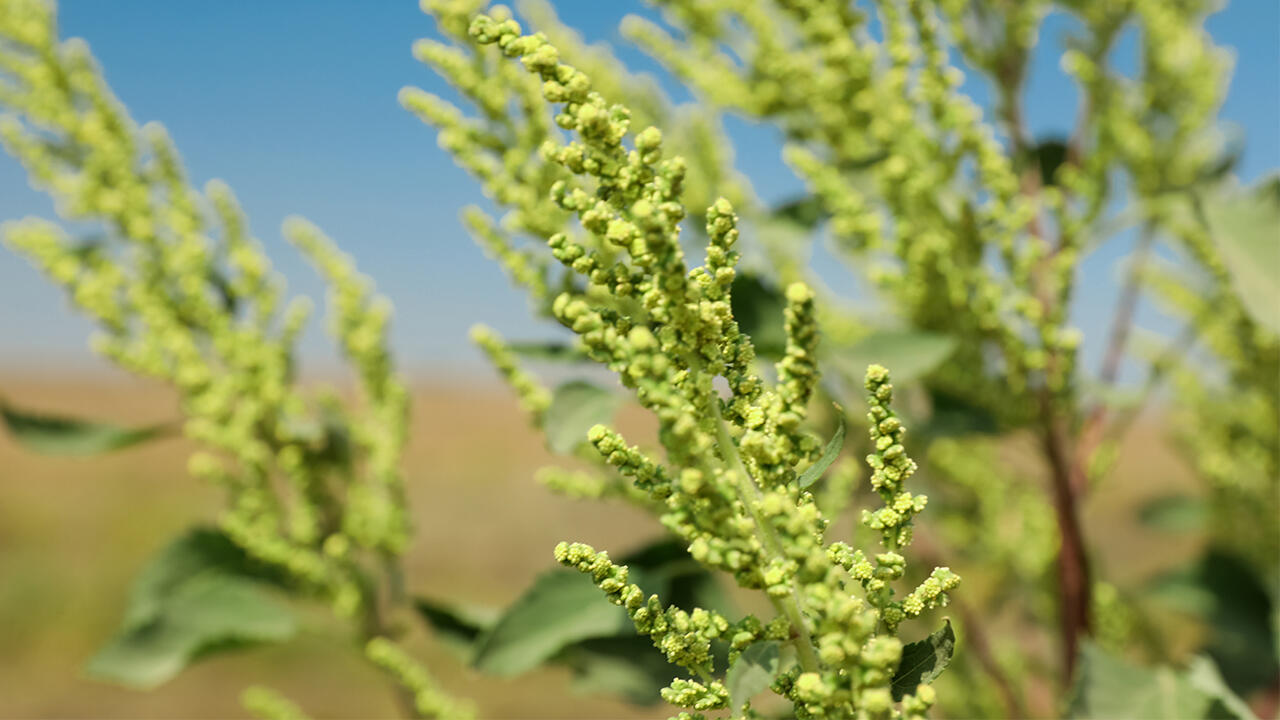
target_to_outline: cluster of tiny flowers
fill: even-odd
[[[202,447],[188,461],[191,474],[224,487],[228,498],[220,527],[252,557],[283,569],[299,589],[329,601],[342,617],[368,616],[384,600],[366,579],[368,559],[395,560],[407,546],[409,530],[399,466],[406,435],[409,394],[395,375],[386,344],[390,304],[372,294],[370,281],[314,227],[299,219],[287,221],[284,233],[315,265],[330,287],[334,335],[357,376],[362,403],[344,406],[332,393],[316,398],[303,392],[296,378],[295,345],[311,308],[304,297],[281,309],[283,283],[253,236],[230,189],[215,180],[201,192],[188,184],[177,151],[158,124],[139,129],[105,83],[84,41],[59,41],[52,6],[40,0],[6,0],[0,6],[0,141],[27,168],[32,184],[50,193],[66,220],[100,225],[100,234],[76,239],[51,222],[29,219],[0,226],[4,243],[43,270],[100,329],[93,347],[128,371],[169,383],[180,395],[185,435]],[[283,705],[265,701],[256,705],[279,716]]]
[[[661,461],[604,424],[591,428],[585,439],[596,453],[599,471],[543,471],[544,481],[583,497],[617,494],[602,471],[627,480],[634,501],[655,511],[699,563],[730,573],[743,588],[762,590],[776,612],[768,623],[749,615],[734,623],[709,609],[669,607],[628,580],[628,570],[585,544],[561,543],[555,559],[588,575],[686,676],[674,679],[661,695],[690,719],[728,706],[729,696],[711,652],[712,641],[727,640],[734,657],[753,642],[773,638],[791,644],[796,662],[776,679],[774,691],[793,702],[797,716],[918,717],[935,699],[928,686],[896,703],[889,688],[903,650],[894,634],[901,619],[943,602],[959,578],[944,568],[900,601],[887,580],[870,595],[840,560],[852,550],[824,539],[828,523],[812,494],[798,486],[798,474],[817,459],[820,441],[804,428],[817,380],[817,316],[814,293],[801,282],[787,286],[782,319],[787,341],[771,384],[758,375],[755,347],[732,314],[731,295],[738,262],[739,217],[729,197],[716,198],[696,214],[707,240],[705,264],[689,268],[679,237],[690,208],[686,159],[669,151],[664,133],[651,124],[633,132],[634,119],[655,117],[649,105],[636,114],[614,97],[631,98],[616,69],[571,46],[570,50],[611,79],[599,86],[586,71],[563,61],[561,50],[543,34],[523,35],[517,22],[500,9],[471,21],[467,41],[458,37],[458,4],[427,2],[445,31],[472,52],[473,65],[492,70],[485,82],[467,75],[445,46],[428,44],[431,63],[483,109],[523,103],[530,86],[559,111],[552,118],[568,139],[545,132],[536,108],[522,106],[517,123],[542,138],[535,160],[519,143],[493,144],[459,135],[458,128],[488,128],[418,91],[405,91],[405,104],[442,129],[441,137],[463,166],[475,173],[507,211],[503,229],[536,237],[567,273],[562,281],[532,281],[533,255],[514,256],[511,242],[495,242],[490,228],[479,239],[534,298],[554,287],[549,314],[574,333],[585,356],[610,368],[655,418],[665,456]],[[549,396],[492,332],[481,328],[474,336],[539,423]],[[521,82],[494,60],[486,45],[519,62],[536,83]],[[924,503],[907,492],[912,504],[893,520],[898,537],[909,539],[910,518]],[[887,385],[887,370],[872,367],[877,388]],[[889,417],[887,390],[874,400]],[[908,473],[899,473],[894,488],[900,491]],[[723,398],[714,381],[719,378],[727,385]],[[559,216],[540,205],[550,200]]]

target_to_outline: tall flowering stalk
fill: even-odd
[[[538,296],[553,285],[564,289],[545,299],[553,316],[577,335],[583,353],[611,369],[657,419],[665,458],[655,458],[606,425],[592,426],[585,438],[603,463],[631,482],[698,563],[730,573],[741,587],[763,591],[775,610],[773,619],[748,616],[732,621],[713,609],[672,607],[628,580],[628,569],[583,543],[561,543],[554,553],[561,563],[586,573],[687,676],[675,678],[661,696],[685,710],[680,718],[727,707],[741,714],[747,698],[733,698],[711,653],[714,641],[727,641],[732,665],[759,642],[783,641],[795,659],[772,683],[773,691],[791,701],[798,716],[918,717],[935,699],[929,685],[912,686],[905,696],[892,688],[904,646],[895,636],[900,623],[942,603],[960,579],[944,567],[903,598],[896,597],[892,584],[902,578],[912,516],[924,508],[925,499],[902,488],[915,467],[899,442],[905,430],[888,406],[892,393],[886,369],[873,365],[865,379],[871,408],[874,480],[887,506],[863,519],[882,534],[886,550],[871,561],[844,543],[826,540],[827,522],[801,477],[819,458],[820,442],[804,428],[818,377],[814,294],[804,283],[785,289],[785,347],[770,384],[756,371],[756,348],[734,318],[731,302],[738,254],[738,218],[729,199],[719,197],[705,210],[706,261],[690,269],[678,237],[687,212],[684,192],[688,163],[665,149],[663,132],[651,125],[632,133],[631,111],[598,92],[587,73],[565,62],[544,35],[522,35],[516,21],[501,12],[474,18],[468,29],[477,51],[490,44],[523,66],[533,83],[478,58],[471,64],[431,44],[418,47],[485,110],[486,121],[464,122],[456,109],[418,90],[402,93],[406,106],[442,128],[441,141],[511,209],[504,225],[544,236],[551,255],[569,270],[556,283],[528,273],[531,264],[506,243],[492,243],[492,225],[481,236],[515,278]],[[490,330],[476,337],[522,396],[524,405],[541,421],[547,398]],[[560,143],[538,119],[542,112],[528,100],[535,92],[558,109],[554,122],[573,138]],[[457,37],[461,20],[458,4],[434,4],[444,29]],[[497,90],[505,88],[523,98],[513,125]],[[467,83],[482,66],[492,71],[490,84]],[[547,201],[532,193],[530,179],[541,180]],[[526,139],[526,131],[541,141],[535,150]]]
[[[1195,190],[1222,174],[1226,146],[1213,124],[1229,62],[1202,29],[1211,3],[1120,2],[875,2],[876,23],[856,4],[818,0],[653,1],[663,22],[629,17],[621,31],[693,90],[708,128],[723,111],[775,124],[784,134],[784,156],[811,194],[769,210],[720,160],[688,164],[699,197],[707,180],[732,190],[740,252],[768,260],[764,275],[782,288],[795,281],[811,285],[827,340],[822,362],[830,377],[841,372],[841,354],[877,338],[873,323],[844,311],[810,277],[804,235],[822,223],[855,272],[866,275],[902,325],[952,339],[944,362],[933,362],[923,382],[937,415],[950,410],[983,433],[1031,432],[1037,440],[1038,470],[1026,473],[963,458],[956,443],[984,458],[994,453],[988,442],[940,425],[925,437],[929,472],[957,502],[941,510],[927,554],[989,568],[988,550],[1001,559],[990,580],[992,598],[1009,582],[1037,588],[1020,600],[1028,616],[1056,615],[1060,684],[1071,683],[1081,646],[1093,634],[1095,598],[1114,598],[1116,588],[1094,577],[1080,507],[1108,468],[1133,414],[1094,393],[1077,356],[1084,337],[1070,323],[1081,261],[1118,230],[1137,225],[1141,235],[1097,376],[1102,387],[1117,383],[1153,245],[1160,243],[1201,262],[1215,251],[1203,236],[1179,229]],[[421,40],[414,53],[454,85],[475,115],[417,89],[402,92],[404,105],[440,130],[439,143],[478,178],[504,214],[497,220],[469,210],[467,224],[545,315],[565,318],[552,304],[561,289],[592,299],[613,283],[618,251],[603,217],[574,196],[573,174],[603,175],[609,183],[634,181],[630,165],[587,146],[565,145],[535,98],[566,104],[553,123],[566,131],[578,129],[577,107],[588,107],[587,132],[621,135],[623,122],[667,128],[687,116],[640,76],[631,74],[603,48],[587,47],[540,2],[521,2],[519,12],[544,33],[519,41],[465,33],[482,0],[423,0],[450,44]],[[1077,123],[1067,137],[1034,138],[1025,120],[1025,78],[1047,14],[1068,13],[1078,20],[1059,62],[1082,91]],[[1005,713],[1025,714],[1028,694],[1015,686],[1041,651],[1012,637],[974,644],[978,663],[1000,689]],[[1114,50],[1127,27],[1142,36],[1138,71],[1130,75],[1114,66]],[[955,57],[994,88],[991,119],[961,88],[965,75]],[[681,157],[703,159],[708,141],[667,132],[662,147]],[[509,42],[531,75],[521,77],[482,45]],[[710,210],[705,218],[708,274],[719,255]],[[983,616],[961,604],[960,613],[974,636],[985,636]],[[1012,523],[1032,534],[1026,538],[993,537],[987,529]],[[611,486],[604,475],[573,486],[597,497]],[[990,705],[960,701],[953,710],[962,715]],[[703,217],[684,224],[700,241]],[[505,24],[511,13],[497,6],[491,18]],[[634,152],[645,154],[644,131],[635,135]],[[548,473],[557,488],[569,489],[563,474]],[[734,404],[744,394],[727,374]],[[606,101],[592,106],[591,89]],[[1129,208],[1115,214],[1117,197]]]
[[[410,534],[400,462],[406,435],[409,395],[394,370],[386,342],[391,306],[317,228],[298,218],[287,221],[283,233],[313,262],[331,290],[332,332],[357,377],[361,402],[347,406],[330,393],[312,396],[298,384],[294,345],[312,306],[302,297],[282,309],[283,282],[252,235],[230,188],[214,180],[201,193],[188,184],[177,152],[163,128],[154,124],[139,129],[103,80],[84,41],[58,41],[53,9],[40,0],[2,0],[0,14],[0,140],[27,169],[33,184],[51,194],[67,221],[97,224],[102,234],[83,240],[44,220],[29,219],[0,226],[4,242],[62,286],[78,308],[98,323],[94,349],[129,371],[167,383],[177,391],[184,416],[183,433],[201,447],[189,461],[190,474],[225,488],[228,503],[218,519],[221,531],[253,561],[275,570],[295,593],[325,601],[360,628],[371,661],[387,670],[404,688],[405,705],[422,716],[457,716],[468,708],[438,691],[424,670],[397,647],[389,616],[404,605],[399,563]],[[255,690],[245,702],[272,715],[286,715],[287,702]]]

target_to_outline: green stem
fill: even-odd
[[[784,558],[780,541],[773,529],[759,511],[759,502],[762,498],[762,493],[748,472],[729,433],[728,428],[722,417],[717,414],[717,437],[720,454],[731,466],[738,479],[738,490],[741,500],[751,514],[759,540],[767,553],[779,558]],[[789,595],[781,598],[768,595],[776,610],[787,618],[796,634],[793,643],[796,647],[798,663],[805,672],[818,672],[820,667],[811,636],[800,607],[799,593],[792,584]]]

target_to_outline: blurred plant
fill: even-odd
[[[212,181],[201,195],[186,182],[177,153],[160,125],[137,128],[102,78],[84,41],[59,42],[52,7],[37,0],[0,0],[0,139],[28,170],[32,183],[50,193],[68,222],[95,224],[100,233],[77,239],[48,221],[29,219],[0,227],[4,243],[47,273],[100,328],[93,348],[130,372],[167,382],[181,397],[183,434],[204,448],[190,458],[190,474],[225,488],[228,501],[215,530],[199,529],[171,544],[138,578],[121,631],[88,665],[94,676],[147,688],[168,680],[198,656],[247,643],[285,640],[295,632],[296,620],[275,594],[322,600],[358,628],[371,662],[386,669],[415,714],[455,717],[470,710],[437,690],[424,670],[397,646],[394,616],[408,611],[398,564],[410,536],[399,464],[406,433],[408,394],[393,371],[385,340],[390,307],[320,231],[299,218],[287,221],[283,232],[313,262],[330,287],[334,335],[359,379],[360,404],[343,404],[331,390],[310,396],[296,382],[294,346],[311,307],[303,297],[280,309],[284,286],[248,229],[230,188]],[[93,452],[158,437],[166,428],[132,431],[32,415],[6,406],[3,419],[18,438],[43,451]],[[246,705],[278,718],[297,714],[287,703],[257,690],[246,696]]]

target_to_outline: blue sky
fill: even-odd
[[[482,200],[477,186],[436,145],[433,131],[397,106],[396,93],[405,84],[448,93],[436,76],[409,56],[413,40],[434,34],[434,25],[411,0],[230,2],[65,0],[59,4],[63,36],[85,37],[135,120],[163,122],[173,136],[197,185],[216,177],[227,181],[239,195],[252,225],[294,291],[320,297],[322,286],[278,233],[282,218],[297,213],[317,223],[353,256],[397,307],[393,341],[406,367],[468,372],[479,358],[466,341],[467,327],[483,321],[514,337],[544,337],[550,330],[531,324],[523,296],[509,288],[499,269],[474,246],[456,219],[461,206]],[[1244,131],[1247,145],[1240,173],[1248,181],[1280,166],[1280,4],[1273,0],[1237,0],[1207,23],[1217,43],[1233,47],[1237,64],[1221,117]],[[91,325],[73,313],[61,294],[18,257],[0,250],[0,366],[102,366],[85,348]],[[1042,35],[1044,50],[1033,62],[1027,105],[1029,123],[1037,136],[1066,132],[1074,117],[1076,93],[1057,68],[1056,47],[1068,23],[1051,16]],[[779,160],[774,131],[731,118],[727,126],[737,145],[737,164],[766,199],[786,197],[802,187]],[[633,68],[659,73],[659,68],[618,36],[617,23],[627,13],[651,14],[637,0],[558,0],[556,9],[590,40],[609,42]],[[1120,260],[1128,250],[1123,240],[1093,256],[1083,268],[1076,321],[1090,336],[1104,330]],[[51,202],[29,188],[17,162],[0,154],[0,220],[32,215],[54,217]],[[318,327],[305,340],[306,355],[313,365],[325,367],[334,357]],[[982,99],[981,85],[968,85]]]

